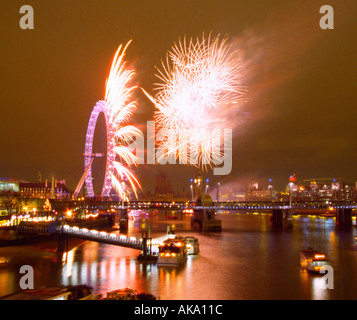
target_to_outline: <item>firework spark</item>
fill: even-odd
[[[121,44],[114,56],[109,76],[106,83],[105,101],[109,110],[109,118],[111,133],[110,137],[112,141],[110,141],[114,147],[114,151],[121,161],[113,161],[113,166],[115,169],[112,173],[112,185],[121,199],[127,202],[128,196],[126,189],[126,181],[129,183],[136,197],[137,197],[137,188],[141,186],[138,180],[129,168],[133,164],[138,165],[138,158],[131,150],[128,146],[131,141],[133,136],[137,135],[140,131],[134,126],[125,124],[128,122],[136,108],[136,102],[134,98],[134,92],[138,87],[132,83],[135,74],[135,70],[128,67],[126,61],[124,60],[125,52],[131,41],[129,41],[124,48]]]
[[[204,165],[214,163],[216,153],[212,153],[212,149],[220,145],[220,132],[232,124],[232,107],[241,100],[244,93],[242,82],[242,70],[243,66],[238,52],[229,45],[226,37],[222,39],[218,36],[214,38],[210,36],[206,39],[204,35],[201,39],[191,40],[187,43],[185,38],[174,45],[167,55],[166,62],[162,62],[162,68],[156,76],[162,81],[156,85],[157,94],[154,98],[144,91],[157,108],[154,118],[160,129],[161,134],[167,138],[162,140],[157,153],[159,163],[165,157],[177,157],[186,151],[189,145],[190,158],[197,159],[189,164]]]

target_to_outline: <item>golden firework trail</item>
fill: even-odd
[[[137,188],[141,187],[138,180],[130,168],[131,165],[137,166],[138,162],[138,158],[128,146],[132,141],[132,137],[140,133],[139,129],[132,125],[127,124],[137,106],[134,96],[134,91],[138,88],[134,84],[135,68],[128,67],[127,63],[124,59],[126,50],[131,42],[130,40],[124,47],[120,45],[115,54],[112,63],[109,75],[106,84],[105,100],[108,106],[110,123],[113,133],[112,135],[114,150],[120,161],[113,161],[114,169],[112,173],[112,185],[115,190],[121,199],[125,201],[129,200],[127,189],[127,181],[130,185],[132,190],[137,198]]]

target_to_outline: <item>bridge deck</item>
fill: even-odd
[[[56,222],[48,223],[20,222],[18,229],[19,234],[27,235],[25,234],[49,235],[54,234],[70,236],[92,241],[125,247],[139,250],[143,250],[143,239],[139,239],[134,237],[127,237],[124,235],[118,235],[113,233],[109,233],[92,229],[80,228],[76,226],[62,225],[57,224]]]
[[[81,238],[87,240],[114,245],[131,248],[133,249],[142,250],[143,248],[143,239],[138,239],[134,237],[127,237],[124,235],[118,235],[111,233],[103,232],[105,231],[90,230],[86,228],[81,228],[74,226],[64,225],[57,228],[57,233],[60,233],[74,237]]]
[[[291,206],[288,201],[229,201],[213,202],[211,206],[203,207],[193,202],[168,202],[131,201],[130,204],[126,203],[123,205],[117,202],[106,200],[94,200],[88,199],[84,201],[70,200],[58,200],[53,202],[53,208],[57,204],[62,205],[66,204],[72,206],[81,206],[93,211],[102,211],[127,209],[138,210],[148,209],[175,210],[181,210],[189,208],[195,209],[230,210],[262,210],[285,209],[322,209],[326,208],[343,209],[349,208],[353,209],[357,209],[357,201],[336,201],[332,200],[326,201],[292,201]]]

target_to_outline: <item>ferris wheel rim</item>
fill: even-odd
[[[95,130],[99,115],[103,113],[105,119],[106,135],[107,140],[106,153],[106,166],[104,179],[101,193],[101,197],[104,198],[109,197],[112,186],[112,176],[114,169],[115,152],[114,151],[115,144],[114,139],[115,134],[111,120],[109,111],[109,107],[106,101],[101,100],[96,103],[91,113],[87,128],[86,138],[85,142],[84,159],[84,164],[85,170],[91,165],[93,152],[93,142]],[[95,197],[93,186],[92,167],[90,167],[87,175],[85,179],[86,192],[88,197]]]

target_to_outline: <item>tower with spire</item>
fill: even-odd
[[[197,202],[198,197],[199,198],[201,199],[203,194],[202,190],[203,184],[202,179],[202,175],[200,169],[198,169],[197,168],[196,173],[194,180],[193,179],[194,184],[193,189],[194,187],[194,198]]]

